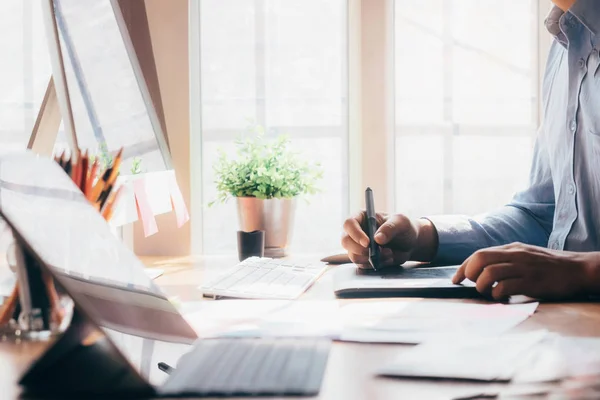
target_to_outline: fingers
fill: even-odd
[[[539,255],[547,255],[546,249],[519,243],[513,243],[506,245],[477,251],[460,266],[452,280],[455,285],[467,278],[476,283],[476,290],[485,295],[490,295],[497,300],[503,300],[513,295],[523,294],[535,279],[532,280],[532,267],[539,263]]]
[[[344,234],[341,241],[342,246],[348,253],[350,260],[355,264],[360,266],[363,265],[368,265],[368,249],[369,241],[368,237],[364,232],[361,226],[365,219],[365,214],[362,212],[355,216],[346,220],[344,224]]]
[[[508,279],[520,278],[522,274],[522,269],[515,265],[510,263],[501,263],[503,264],[498,264],[487,266],[480,275],[476,282],[476,288],[479,293],[488,296],[491,294],[495,284]]]
[[[517,279],[510,279],[504,280],[500,282],[493,288],[491,293],[493,298],[496,300],[504,300],[510,297],[510,296],[524,294],[526,289],[525,281],[522,279],[515,278]]]
[[[368,258],[368,253],[369,239],[363,227],[366,221],[366,212],[362,212],[346,220],[344,224],[344,233],[342,237],[341,243],[343,247],[348,253],[350,259],[353,263],[362,268],[371,268]],[[385,214],[377,214],[377,223],[380,226],[375,236],[375,240],[381,247],[393,239],[400,237],[414,229],[411,222],[408,218],[402,215],[396,215],[390,218]],[[381,265],[385,267],[388,266],[397,266],[402,264],[408,260],[410,256],[410,252],[404,250],[410,250],[411,242],[406,243],[406,249],[401,247],[397,248],[395,240],[393,249],[384,246],[381,250]]]
[[[514,264],[522,263],[528,261],[533,251],[538,251],[532,246],[524,245],[520,243],[512,243],[507,245],[488,248],[477,251],[465,260],[459,268],[452,279],[453,284],[459,284],[467,278],[475,283],[480,275],[486,267],[490,265],[506,263],[510,262]]]
[[[455,274],[452,278],[452,283],[455,284],[459,284],[465,280],[466,279],[465,272],[466,264],[464,261],[463,263],[457,270]]]
[[[351,262],[360,268],[365,269],[372,269],[372,268],[369,263],[368,256],[359,255],[355,254],[349,254],[349,259],[350,257]]]
[[[382,248],[380,254],[380,266],[385,267],[392,266],[394,257],[392,249],[386,248]],[[357,266],[362,269],[373,269],[369,261],[368,254],[368,249],[365,255],[355,255],[356,262]]]
[[[388,243],[395,238],[404,236],[411,232],[413,228],[412,224],[409,218],[403,215],[397,214],[389,218],[380,226],[375,235],[375,240],[378,244],[383,245]]]
[[[343,226],[346,233],[354,242],[361,245],[362,247],[367,248],[369,244],[369,239],[367,235],[363,230],[361,226],[365,219],[365,215],[363,211],[355,216],[346,220]]]
[[[405,252],[395,251],[389,248],[382,248],[381,253],[381,267],[397,267],[401,265],[407,261],[410,256],[410,252]]]
[[[341,243],[343,248],[348,251],[349,254],[364,255],[368,255],[368,248],[363,246],[352,239],[348,234],[344,234]]]
[[[385,268],[392,267],[396,267],[401,265],[406,262],[409,258],[410,254],[409,252],[400,252],[394,251],[389,248],[382,248],[380,253],[381,267]],[[368,255],[368,251],[366,255],[358,255],[354,254],[350,255],[350,259],[359,267],[363,269],[373,269],[369,262]]]
[[[490,265],[514,261],[514,254],[509,250],[498,247],[494,247],[477,251],[463,262],[452,279],[453,283],[457,284],[461,282],[466,278],[474,282],[476,282],[478,278],[485,268]]]

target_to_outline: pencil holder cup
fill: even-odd
[[[30,340],[46,340],[65,331],[69,325],[73,315],[74,303],[61,289],[50,275],[41,269],[36,260],[20,247],[17,243],[13,242],[7,250],[7,260],[9,267],[16,275],[16,281],[10,295],[6,298],[0,309],[0,333],[6,336]]]
[[[260,230],[250,232],[240,231],[237,232],[238,248],[238,253],[239,261],[242,261],[250,257],[264,257],[265,239],[265,232]]]

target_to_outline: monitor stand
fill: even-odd
[[[154,388],[138,375],[135,371],[113,346],[103,333],[98,330],[80,311],[76,309],[69,327],[51,348],[32,364],[22,377],[19,382],[27,396],[70,395],[85,396],[91,394],[129,396],[152,396],[156,394]]]

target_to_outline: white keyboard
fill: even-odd
[[[328,266],[324,263],[316,263],[296,262],[292,260],[251,257],[240,263],[234,268],[211,282],[204,284],[200,288],[204,296],[211,297],[245,298],[254,299],[295,299],[307,290],[319,277]]]

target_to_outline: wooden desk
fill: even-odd
[[[356,399],[451,399],[457,396],[500,387],[506,388],[508,385],[405,379],[391,379],[375,377],[373,373],[377,367],[395,358],[409,347],[400,345],[375,345],[367,344],[335,343],[332,349],[324,382],[319,399],[351,400]],[[166,273],[156,280],[169,295],[177,296],[183,301],[203,300],[197,289],[203,279],[235,264],[235,258],[214,258],[193,260],[186,258],[157,258],[144,260],[148,266],[164,269]],[[600,335],[600,304],[580,303],[541,304],[535,315],[513,330],[521,332],[545,328],[565,335],[590,337]],[[46,343],[15,343],[11,341],[0,342],[0,385],[3,389],[2,399],[17,398],[20,390],[16,382],[23,370],[48,347]],[[334,299],[330,272],[325,274],[301,299]]]

